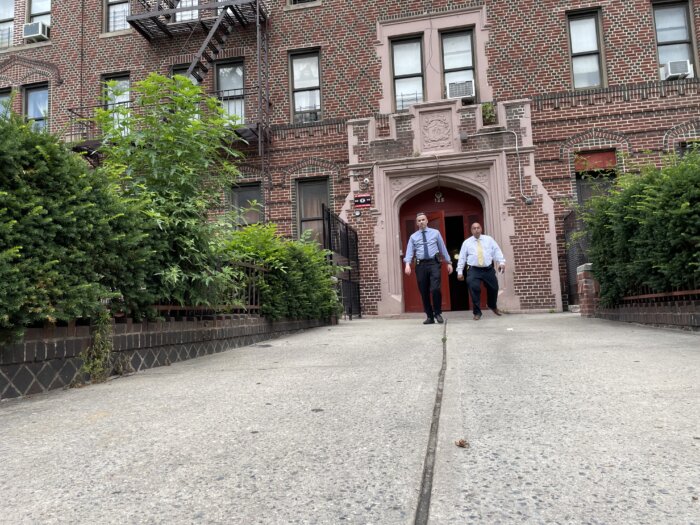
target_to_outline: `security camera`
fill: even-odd
[[[365,177],[363,180],[363,181],[365,184],[369,184],[370,181],[369,178]]]

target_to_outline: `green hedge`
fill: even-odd
[[[48,321],[66,320],[90,316],[102,301],[118,295],[120,283],[129,282],[136,289],[140,288],[145,254],[140,247],[144,234],[139,225],[138,212],[140,204],[137,200],[121,198],[118,183],[106,173],[87,170],[86,163],[50,134],[36,131],[19,117],[12,115],[0,119],[0,328],[6,337],[33,323]]]
[[[343,311],[336,290],[336,277],[342,268],[331,265],[328,260],[329,251],[323,249],[307,235],[298,240],[287,239],[279,235],[274,224],[255,224],[235,231],[225,247],[225,251],[231,262],[239,261],[250,262],[263,266],[269,270],[260,286],[263,316],[273,319],[285,318],[298,319],[326,319]]]
[[[622,296],[638,294],[643,290],[658,293],[679,289],[696,289],[700,283],[700,153],[696,150],[679,159],[675,157],[669,159],[663,168],[647,167],[639,174],[620,175],[609,195],[594,196],[584,214],[591,245],[589,257],[601,288],[601,303],[608,306],[617,304]]]

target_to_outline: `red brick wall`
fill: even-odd
[[[267,218],[279,223],[280,231],[291,236],[296,233],[295,180],[307,177],[329,177],[331,207],[339,213],[350,190],[346,120],[377,114],[381,97],[380,64],[376,51],[376,23],[486,5],[489,36],[486,52],[488,81],[498,102],[533,97],[531,138],[535,147],[535,173],[553,201],[561,282],[566,276],[565,248],[561,221],[569,210],[573,194],[571,158],[577,150],[613,147],[627,155],[627,167],[636,159],[656,162],[676,137],[700,136],[700,125],[688,124],[699,119],[700,97],[697,84],[689,83],[686,90],[652,88],[648,93],[641,90],[590,99],[563,97],[559,106],[537,101],[539,95],[572,91],[568,41],[567,12],[587,8],[600,9],[605,73],[610,90],[658,80],[653,19],[650,0],[618,2],[507,0],[390,0],[358,2],[320,0],[320,4],[288,9],[286,0],[267,0],[271,10],[269,30],[269,71],[273,132],[270,147],[271,180],[263,180],[254,147],[248,148],[250,168],[243,169],[246,181],[263,181]],[[103,3],[68,0],[54,2],[50,43],[20,46],[26,0],[16,0],[15,47],[0,51],[0,89],[47,81],[50,86],[51,129],[59,133],[68,122],[70,108],[98,104],[101,77],[127,71],[135,82],[152,71],[167,73],[172,65],[188,63],[204,37],[203,32],[149,43],[134,31],[118,35],[102,34]],[[521,207],[518,202],[506,203],[516,226],[511,242],[518,255],[515,285],[524,308],[549,307],[553,297],[538,284],[548,280],[552,270],[543,245],[550,224],[539,200],[531,207]],[[323,124],[291,126],[288,52],[312,48],[321,50]],[[373,232],[376,220],[367,211],[359,218],[348,218],[360,235],[363,311],[374,313],[380,292]],[[398,140],[370,143],[361,135],[353,153],[368,161],[412,156],[411,116],[397,118]],[[234,32],[219,59],[244,58],[246,70],[246,87],[252,88],[257,78],[255,28]],[[468,135],[475,132],[474,106],[462,109],[461,131]],[[694,35],[700,40],[700,2],[694,2]],[[388,136],[388,119],[378,119],[377,137]],[[210,71],[203,84],[206,90],[214,90],[214,71]],[[513,195],[519,194],[511,165],[509,186]],[[21,99],[16,100],[16,110],[21,111]],[[489,138],[482,147],[494,144]]]

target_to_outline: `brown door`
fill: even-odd
[[[405,309],[406,312],[423,312],[423,306],[419,291],[415,274],[415,264],[412,262],[412,274],[407,277],[403,271],[404,265],[402,260],[402,268]],[[449,283],[446,264],[441,264],[441,273],[442,311],[449,311],[451,308],[450,302]],[[441,234],[444,240],[446,236],[445,231],[445,211],[434,211],[432,212],[427,212],[428,226],[438,230]],[[406,247],[408,243],[409,238],[417,229],[415,218],[402,220],[402,246]]]

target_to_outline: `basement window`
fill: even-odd
[[[582,205],[593,197],[606,193],[611,187],[616,176],[617,160],[616,150],[604,150],[602,151],[594,151],[580,152],[576,155],[575,162],[577,200],[579,205]]]

